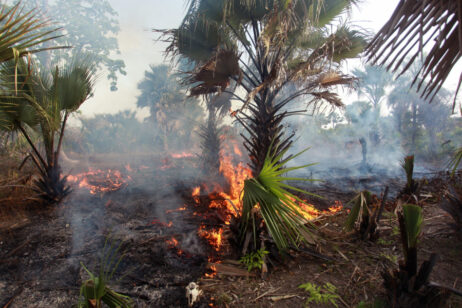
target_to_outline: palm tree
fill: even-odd
[[[353,70],[353,74],[358,78],[358,95],[366,97],[371,103],[374,108],[380,110],[380,106],[386,96],[386,92],[385,91],[386,87],[390,85],[392,81],[392,75],[384,69],[380,67],[374,66],[366,66],[364,70],[356,69]]]
[[[302,218],[295,203],[287,195],[285,188],[296,189],[282,182],[287,179],[282,177],[283,173],[292,170],[283,166],[289,160],[283,157],[291,145],[293,135],[285,135],[283,123],[287,116],[297,114],[301,110],[288,110],[289,103],[301,97],[308,97],[308,102],[315,104],[326,101],[334,106],[342,106],[340,98],[329,90],[338,85],[351,85],[355,79],[340,72],[341,60],[357,56],[365,44],[365,37],[344,23],[331,32],[330,23],[340,14],[350,9],[356,0],[259,0],[251,1],[229,0],[192,0],[185,18],[178,29],[163,31],[164,36],[170,44],[166,51],[175,56],[185,57],[194,61],[195,66],[184,83],[191,85],[190,96],[227,93],[243,104],[239,109],[232,113],[245,129],[244,146],[249,152],[254,179],[246,181],[241,219],[240,238],[245,250],[250,240],[248,231],[253,230],[253,248],[257,249],[257,233],[250,222],[255,226],[255,215],[261,215],[278,249],[287,250],[290,245],[297,245],[302,235]],[[233,80],[237,87],[230,91],[229,86]],[[261,205],[260,211],[255,207],[257,203]],[[294,91],[286,90],[295,87]]]
[[[94,82],[94,75],[88,60],[83,59],[76,59],[67,67],[56,66],[52,71],[41,70],[31,62],[20,58],[17,63],[11,61],[3,63],[0,68],[0,80],[3,86],[4,95],[0,104],[0,121],[5,124],[0,128],[10,131],[19,130],[27,140],[32,150],[30,157],[42,175],[36,183],[36,189],[42,198],[51,203],[58,202],[70,191],[66,184],[66,177],[62,177],[59,162],[59,157],[67,121],[71,113],[77,111],[81,105],[91,96]],[[30,130],[39,131],[45,150],[45,155],[40,152],[30,137]]]
[[[150,116],[149,120],[156,125],[161,132],[162,143],[165,151],[169,149],[169,145],[180,138],[185,142],[190,141],[190,137],[196,124],[202,116],[202,111],[196,98],[188,98],[182,88],[176,75],[172,73],[167,65],[151,65],[149,70],[145,71],[144,79],[138,84],[138,88],[141,92],[137,99],[137,108],[149,107],[150,112]]]
[[[296,98],[303,96],[308,97],[313,102],[326,101],[336,106],[342,105],[339,97],[328,89],[338,85],[349,85],[353,82],[352,78],[341,73],[338,64],[344,59],[354,57],[360,52],[365,44],[365,39],[358,31],[352,30],[345,24],[338,27],[335,32],[330,32],[327,27],[335,17],[349,9],[356,2],[347,0],[312,1],[308,0],[289,1],[267,0],[245,2],[239,1],[219,1],[197,0],[191,2],[189,10],[179,29],[164,31],[171,43],[167,51],[174,55],[193,56],[197,64],[188,81],[192,86],[190,95],[196,95],[225,92],[232,79],[238,83],[238,90],[232,93],[233,97],[243,103],[242,107],[234,113],[247,131],[245,146],[250,154],[251,164],[254,173],[259,174],[271,143],[278,144],[278,153],[271,153],[276,156],[290,146],[292,136],[284,136],[283,119],[297,111],[285,111],[284,107]],[[297,91],[287,93],[281,90],[292,84],[298,84]]]
[[[219,171],[220,163],[220,155],[222,140],[220,137],[221,133],[221,129],[220,125],[224,117],[231,108],[231,97],[229,93],[223,93],[219,94],[213,94],[205,95],[205,103],[208,114],[206,124],[201,126],[200,131],[200,135],[202,139],[201,146],[201,152],[200,156],[202,169],[206,175],[217,176]]]
[[[353,74],[358,78],[358,95],[366,97],[372,105],[373,109],[373,115],[370,120],[372,120],[370,133],[370,137],[373,145],[377,147],[380,142],[380,134],[378,125],[381,109],[381,105],[385,97],[385,88],[390,85],[392,80],[392,75],[382,68],[375,66],[366,66],[364,70],[357,69],[353,70]]]
[[[417,88],[423,98],[434,98],[442,86],[447,77],[462,55],[462,5],[460,0],[448,0],[444,1],[434,0],[423,1],[419,0],[401,0],[389,20],[375,36],[366,49],[369,61],[373,64],[386,65],[386,69],[395,72],[400,69],[401,75],[408,70],[416,60],[423,60],[420,69],[415,73],[412,85],[417,84]],[[462,83],[462,75],[461,73],[453,104],[453,110],[455,107],[456,97]],[[426,46],[432,46],[428,54],[424,56],[423,51]]]
[[[407,72],[400,76],[388,97],[388,104],[391,108],[392,115],[396,120],[397,130],[408,145],[407,150],[409,155],[416,153],[419,136],[424,132],[428,133],[430,140],[430,153],[434,153],[437,148],[437,143],[436,138],[438,132],[442,133],[442,130],[448,123],[450,112],[448,105],[451,96],[449,91],[443,88],[434,96],[435,103],[429,104],[428,99],[422,98],[416,90],[411,85],[413,81],[413,76],[418,69],[418,63],[415,63]]]
[[[61,35],[55,35],[59,28],[48,29],[49,21],[40,18],[40,14],[37,10],[33,9],[29,11],[23,12],[23,7],[19,1],[17,4],[9,8],[5,5],[1,4],[0,15],[0,63],[14,59],[17,62],[21,57],[43,51],[47,50],[63,48],[65,47],[56,47],[34,48],[42,43],[61,37]],[[0,128],[6,124],[0,118]]]
[[[25,55],[40,52],[46,50],[62,48],[64,47],[33,48],[44,42],[52,40],[62,36],[63,35],[53,35],[59,28],[49,30],[45,30],[49,24],[49,20],[42,20],[38,11],[34,9],[23,13],[21,2],[19,2],[10,8],[5,5],[1,5],[0,14],[0,62],[4,62],[13,59],[18,59]]]

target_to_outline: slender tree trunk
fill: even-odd
[[[59,161],[59,157],[63,139],[67,121],[69,114],[67,110],[66,109],[65,114],[61,128],[57,147],[56,151],[54,155],[55,163],[55,165],[58,165]]]
[[[415,102],[413,102],[412,105],[412,128],[411,145],[411,149],[412,153],[414,153],[416,149],[415,150],[415,146],[417,131],[417,107]]]
[[[45,168],[46,170],[47,166],[47,165],[45,161],[37,149],[32,141],[23,127],[18,123],[16,124],[28,142],[32,149],[34,153],[37,157],[41,163],[44,169]]]

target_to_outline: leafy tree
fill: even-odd
[[[79,132],[76,137],[71,140],[66,137],[66,149],[69,147],[76,151],[90,153],[127,152],[132,152],[136,149],[152,149],[154,146],[154,141],[155,133],[147,123],[142,123],[136,119],[136,112],[127,110],[112,114],[97,114],[91,117],[78,117],[82,124]]]
[[[92,59],[92,65],[99,69],[106,69],[108,72],[107,78],[112,82],[110,86],[112,91],[117,91],[117,79],[119,74],[126,75],[125,68],[125,64],[123,60],[114,57],[120,53],[117,40],[117,35],[120,29],[116,11],[112,8],[108,0],[58,0],[54,1],[42,0],[35,0],[25,3],[26,7],[36,6],[41,8],[56,23],[63,28],[63,32],[64,36],[56,39],[56,43],[65,46],[73,46],[67,52],[51,53],[45,53],[40,55],[40,62],[47,67],[52,63],[58,61],[71,61],[76,55],[84,53],[90,55]]]
[[[45,200],[51,202],[58,202],[70,191],[66,184],[66,178],[61,176],[61,172],[59,164],[59,157],[67,121],[70,114],[74,112],[88,99],[92,92],[94,79],[90,61],[81,58],[74,60],[66,66],[57,66],[49,71],[44,68],[40,69],[32,63],[20,58],[17,64],[13,61],[3,63],[0,68],[0,80],[4,88],[2,89],[10,95],[2,98],[0,105],[0,121],[6,124],[1,128],[11,131],[19,130],[27,140],[32,150],[30,156],[42,176],[36,183],[36,189]],[[29,135],[29,129],[39,132],[45,149],[45,155],[39,151]]]

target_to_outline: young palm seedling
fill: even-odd
[[[382,273],[385,288],[387,292],[389,307],[442,307],[448,296],[447,288],[440,287],[429,281],[429,277],[435,265],[437,258],[437,254],[431,254],[430,259],[423,262],[418,270],[417,251],[417,245],[419,236],[421,232],[422,220],[422,208],[416,205],[404,204],[401,213],[397,214],[400,228],[401,238],[403,248],[404,260],[400,261],[399,268],[393,270],[389,269]]]
[[[82,266],[91,278],[83,282],[80,288],[80,295],[78,305],[79,308],[101,308],[103,303],[112,308],[129,308],[133,307],[133,303],[129,297],[114,291],[108,284],[113,277],[123,257],[123,255],[117,258],[117,254],[119,250],[120,246],[116,249],[112,243],[108,248],[107,241],[104,246],[100,264],[99,275],[95,275],[90,271],[81,263]]]
[[[291,192],[299,192],[305,194],[314,195],[306,191],[287,184],[287,181],[314,181],[310,179],[307,179],[283,176],[288,172],[314,165],[312,164],[296,167],[286,167],[287,163],[291,160],[305,152],[307,149],[293,156],[283,159],[287,149],[276,156],[271,153],[277,153],[277,147],[274,151],[270,150],[265,160],[260,173],[256,177],[246,180],[244,184],[243,197],[243,207],[240,222],[240,239],[241,245],[248,245],[249,242],[253,243],[253,250],[257,250],[257,235],[260,233],[262,226],[267,230],[272,242],[275,244],[279,252],[285,252],[291,247],[299,247],[300,244],[307,241],[307,237],[310,233],[305,225],[307,222],[303,215],[299,204],[305,204],[305,202]],[[259,216],[264,222],[260,223]]]
[[[414,161],[414,155],[410,155],[405,157],[402,166],[403,170],[404,169],[406,176],[406,185],[403,190],[401,194],[413,195],[417,195],[418,193],[419,187],[419,183],[413,179]]]
[[[453,157],[450,161],[449,164],[449,168],[451,171],[451,175],[453,178],[462,160],[462,147],[461,147],[457,149],[456,149],[455,153]]]
[[[376,240],[378,236],[377,226],[387,197],[388,187],[386,187],[383,196],[380,206],[373,206],[377,203],[373,195],[367,190],[361,192],[353,198],[350,202],[353,206],[348,216],[344,227],[346,231],[350,231],[354,229],[355,224],[359,226],[358,231],[362,238],[363,239]]]

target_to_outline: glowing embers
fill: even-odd
[[[108,192],[115,191],[127,186],[129,181],[130,181],[132,177],[123,175],[120,171],[111,169],[105,170],[93,170],[91,169],[87,172],[81,173],[74,175],[70,175],[66,178],[69,182],[77,184],[79,188],[83,188],[88,189],[91,194],[103,193]]]
[[[167,243],[170,249],[172,249],[176,250],[177,255],[180,256],[185,255],[185,252],[179,248],[179,244],[178,240],[174,237],[172,236],[170,239],[166,240]]]
[[[207,278],[214,278],[217,274],[217,270],[216,265],[214,265],[211,263],[209,263],[207,267],[208,272],[207,272],[203,275]],[[209,261],[210,262],[211,262],[210,258]]]

